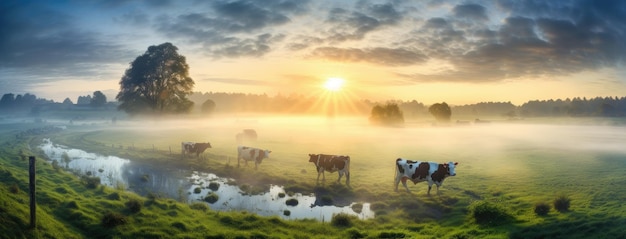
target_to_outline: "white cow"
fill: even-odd
[[[424,162],[408,160],[397,158],[396,163],[395,190],[397,192],[399,182],[401,181],[407,192],[410,192],[406,183],[407,179],[412,181],[415,184],[424,181],[428,181],[428,193],[429,195],[433,184],[437,184],[437,192],[439,195],[439,188],[442,184],[444,179],[449,176],[455,176],[455,166],[459,163],[455,162],[450,162],[445,164],[441,164],[434,162]]]
[[[255,163],[255,169],[257,169],[259,164],[261,163],[264,158],[269,158],[269,154],[272,151],[268,150],[263,150],[261,149],[244,146],[238,146],[238,158],[237,156],[238,164],[238,168],[240,165],[240,159],[244,159],[246,167],[248,161],[254,161]]]

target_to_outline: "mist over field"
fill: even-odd
[[[534,176],[543,169],[547,173],[562,171],[576,165],[585,166],[601,155],[625,155],[626,127],[618,122],[584,120],[573,122],[566,122],[555,119],[516,121],[496,121],[484,124],[456,125],[435,126],[429,122],[408,122],[405,127],[372,127],[365,118],[353,117],[339,117],[335,118],[284,116],[242,117],[218,117],[198,119],[163,121],[119,122],[112,130],[141,132],[143,142],[133,141],[136,146],[156,144],[165,147],[177,148],[181,141],[210,142],[213,147],[207,153],[227,156],[235,161],[237,143],[234,136],[244,129],[254,129],[258,134],[258,140],[243,142],[243,145],[272,150],[269,159],[265,159],[259,170],[298,174],[303,170],[309,172],[303,176],[313,181],[316,176],[314,165],[308,162],[308,154],[335,154],[351,156],[352,182],[357,185],[369,183],[391,185],[394,171],[394,163],[397,158],[444,163],[450,161],[459,162],[458,176],[448,180],[447,184],[461,183],[466,176],[489,175],[498,178],[514,176],[521,179]],[[418,184],[416,190],[422,190],[426,186]],[[329,174],[332,180],[337,174]],[[559,165],[563,165],[563,170],[558,169]]]

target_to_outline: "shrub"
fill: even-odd
[[[209,189],[211,189],[213,191],[217,191],[219,189],[220,185],[219,183],[215,182],[211,182],[209,185]]]
[[[355,228],[351,228],[347,230],[348,238],[355,239],[361,238],[365,238],[366,236],[367,235],[363,234],[356,229]]]
[[[171,224],[171,226],[178,229],[182,231],[187,231],[187,228],[185,224],[181,222],[175,222]]]
[[[565,195],[559,195],[554,201],[554,207],[557,211],[561,212],[565,212],[569,210],[570,204],[571,199]]]
[[[469,206],[470,214],[478,224],[489,225],[497,225],[502,224],[508,222],[512,217],[499,205],[485,201],[477,201],[473,203]]]
[[[142,202],[136,199],[131,199],[125,204],[128,210],[133,213],[137,213],[137,212],[141,211],[142,206]]]
[[[57,160],[53,160],[51,164],[54,170],[58,171],[60,169],[59,162]]]
[[[291,206],[295,206],[299,204],[297,203],[299,203],[297,199],[293,198],[289,198],[291,199],[286,200],[286,205]]]
[[[215,193],[211,193],[207,195],[204,199],[204,201],[205,201],[212,204],[219,200],[219,196]]]
[[[290,210],[284,210],[283,213],[284,216],[290,216],[291,214]]]
[[[351,227],[352,225],[352,216],[349,215],[344,213],[340,213],[335,215],[334,215],[331,220],[331,225],[335,226],[336,227]]]
[[[194,187],[194,193],[197,194],[201,193],[201,188],[200,187],[196,187],[195,189]]]
[[[108,199],[113,200],[120,200],[121,198],[120,194],[118,192],[114,192],[110,194],[107,197]]]
[[[78,209],[79,207],[76,201],[71,201],[67,203],[66,206],[67,208]]]
[[[93,189],[97,188],[100,184],[101,183],[101,179],[98,177],[92,177],[87,176],[83,177],[83,180],[86,185],[87,188]]]
[[[119,225],[123,225],[127,223],[127,218],[121,214],[112,212],[107,212],[104,216],[101,222],[104,227],[111,228]]]
[[[190,208],[195,210],[199,210],[205,212],[209,209],[209,206],[204,203],[194,203],[190,205]]]
[[[9,187],[9,191],[12,193],[16,194],[19,193],[20,190],[19,189],[18,185],[15,183],[13,184]]]
[[[534,211],[537,215],[542,216],[544,216],[548,214],[551,208],[550,209],[550,205],[544,202],[540,202],[540,203],[535,204],[535,208]]]
[[[378,238],[406,238],[406,235],[404,233],[400,232],[381,232]]]

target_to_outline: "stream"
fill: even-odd
[[[362,203],[362,209],[357,213],[353,208],[354,202],[347,206],[319,206],[315,204],[316,199],[315,195],[303,195],[299,193],[287,195],[283,187],[278,185],[272,185],[268,191],[261,194],[253,195],[247,194],[237,186],[233,185],[234,179],[219,177],[212,173],[175,169],[165,169],[151,164],[135,162],[131,160],[112,156],[105,156],[55,144],[45,138],[43,143],[39,146],[50,160],[57,161],[59,165],[78,175],[84,175],[100,177],[101,184],[116,188],[123,188],[144,196],[153,193],[189,203],[207,203],[212,210],[219,211],[245,211],[264,216],[279,216],[284,219],[303,219],[308,218],[323,221],[330,221],[333,215],[343,213],[363,219],[373,218],[375,216],[368,203]],[[219,199],[213,203],[204,202],[204,198],[211,193],[217,194]],[[297,199],[298,205],[287,205],[288,199]]]

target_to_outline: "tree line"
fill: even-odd
[[[194,81],[189,77],[189,67],[184,56],[177,53],[178,48],[169,42],[160,45],[148,47],[147,51],[135,59],[124,73],[120,81],[120,90],[114,103],[119,111],[123,111],[130,115],[147,114],[186,114],[196,111],[207,113],[219,112],[224,113],[237,113],[241,112],[258,113],[306,114],[349,115],[359,115],[370,114],[371,122],[382,122],[386,124],[397,124],[404,122],[404,118],[434,117],[439,121],[449,121],[451,117],[508,117],[581,116],[598,116],[607,117],[626,116],[626,97],[615,97],[577,98],[562,100],[529,101],[518,107],[509,102],[483,102],[469,105],[451,106],[443,102],[427,106],[415,100],[409,101],[390,101],[383,103],[366,100],[330,98],[321,98],[316,95],[307,96],[298,94],[269,96],[265,94],[252,94],[211,92],[205,93],[193,92]],[[51,105],[55,102],[38,98],[32,94],[16,95],[9,93],[0,98],[0,110],[9,110],[31,108],[35,111],[40,111],[43,105]],[[93,96],[79,97],[79,103],[89,102],[89,107],[98,108],[107,105],[106,96],[99,91],[94,91]],[[73,105],[70,99],[66,98],[61,105]],[[54,110],[60,107],[49,107]]]

